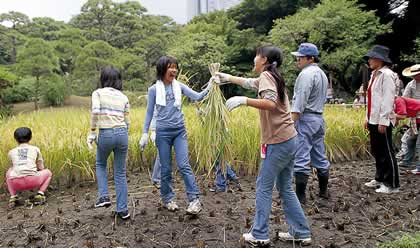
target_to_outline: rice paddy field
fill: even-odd
[[[23,126],[31,127],[33,133],[32,144],[40,147],[46,166],[52,170],[56,183],[94,178],[94,172],[95,152],[89,151],[86,145],[86,137],[89,131],[90,115],[89,110],[82,108],[59,108],[19,114],[9,119],[0,121],[0,136],[2,140],[0,148],[0,180],[9,166],[7,155],[8,151],[16,146],[13,136],[14,129]],[[368,136],[362,126],[364,115],[363,111],[338,106],[327,108],[325,115],[327,125],[326,144],[328,157],[333,162],[339,162],[364,159],[369,158],[368,145]],[[228,127],[231,139],[230,150],[232,159],[231,164],[238,170],[251,175],[256,174],[259,163],[259,120],[257,111],[250,108],[239,108],[230,113]],[[203,171],[211,167],[213,161],[206,161],[200,160],[199,153],[203,153],[203,142],[208,150],[219,150],[209,138],[209,130],[204,130],[202,121],[194,106],[185,106],[183,110],[185,117],[188,135],[191,163],[196,170]],[[155,147],[149,144],[142,155],[138,146],[142,130],[145,112],[145,108],[134,108],[130,113],[131,123],[129,134],[129,148],[128,167],[132,169],[139,169],[143,171],[147,171],[155,157]],[[221,135],[215,132],[214,136]]]
[[[209,192],[209,187],[213,185],[213,173],[208,173],[213,161],[201,161],[198,151],[204,149],[201,143],[206,143],[208,149],[219,149],[208,140],[216,140],[204,136],[203,125],[195,106],[184,106],[188,135],[191,161],[201,193],[200,199],[204,210],[196,217],[187,216],[184,211],[187,205],[182,178],[174,169],[174,190],[181,211],[169,212],[162,207],[158,190],[151,185],[150,173],[155,155],[155,148],[150,144],[142,154],[138,148],[145,112],[144,108],[134,108],[131,113],[130,141],[127,177],[129,189],[129,208],[131,220],[124,222],[114,217],[115,190],[111,177],[109,183],[112,207],[95,209],[93,205],[97,196],[97,189],[94,179],[94,167],[95,153],[88,150],[85,142],[89,127],[89,111],[85,108],[45,109],[41,111],[19,114],[12,118],[0,121],[0,183],[8,166],[7,152],[16,145],[13,139],[13,131],[19,126],[29,126],[33,131],[33,144],[40,147],[47,167],[54,171],[53,181],[47,192],[47,204],[36,206],[26,202],[12,210],[7,209],[8,195],[4,186],[0,194],[0,247],[82,247],[86,248],[103,247],[182,247],[213,248],[220,247],[237,248],[248,247],[241,238],[241,234],[250,230],[255,212],[255,185],[259,162],[258,112],[248,108],[239,108],[229,114],[228,128],[231,139],[231,163],[239,174],[242,191],[230,190],[220,193]],[[401,190],[400,194],[382,195],[362,185],[374,176],[374,163],[369,159],[368,136],[362,126],[364,111],[336,106],[328,106],[325,115],[327,126],[326,144],[328,156],[332,162],[329,186],[331,196],[328,201],[318,198],[318,181],[315,175],[311,175],[308,187],[308,203],[303,207],[311,227],[313,242],[310,247],[329,248],[377,247],[381,245],[388,248],[418,247],[418,238],[415,234],[420,228],[420,177],[401,172]],[[280,241],[276,237],[276,231],[287,231],[283,208],[278,193],[274,190],[270,226],[271,247],[300,248],[298,243]],[[21,195],[22,200],[29,198],[35,192],[26,192]],[[403,236],[401,241],[388,243]]]

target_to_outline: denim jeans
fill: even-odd
[[[297,150],[295,160],[295,167],[294,169],[295,173],[302,173],[306,175],[310,175],[310,164],[317,169],[318,173],[322,175],[328,175],[330,164],[326,156],[326,151],[324,142],[325,132],[325,122],[322,115],[310,113],[303,113],[296,123],[296,129],[298,133],[297,138]]]
[[[126,128],[115,128],[113,129],[100,129],[99,132],[97,149],[96,160],[96,174],[98,186],[99,197],[109,196],[108,186],[107,163],[107,159],[112,151],[114,154],[114,181],[116,188],[116,199],[117,203],[116,212],[128,211],[127,201],[128,195],[128,189],[126,175],[126,161],[128,149],[128,133]]]
[[[157,150],[157,154],[156,156],[154,165],[153,170],[152,179],[152,183],[155,183],[160,184],[161,180],[161,166],[159,157],[159,153]]]
[[[216,169],[216,177],[215,181],[217,190],[222,191],[226,190],[227,180],[235,180],[237,179],[237,175],[235,173],[232,169],[230,165],[227,161],[225,162],[226,168],[226,178],[222,171],[220,164],[220,163],[219,159],[216,163],[215,167]]]
[[[272,206],[272,194],[274,183],[282,200],[284,214],[289,228],[288,232],[296,238],[306,238],[310,237],[310,229],[306,218],[296,195],[292,187],[293,171],[297,142],[297,138],[295,137],[287,141],[280,143],[267,145],[267,151],[266,158],[263,159],[256,186],[256,205],[254,221],[252,229],[252,235],[258,239],[269,239],[269,218]]]
[[[162,129],[156,129],[156,143],[158,148],[161,167],[161,188],[160,186],[161,197],[164,204],[168,203],[174,199],[175,195],[173,188],[173,184],[171,160],[171,148],[174,147],[175,151],[176,162],[180,172],[184,181],[187,197],[189,202],[199,198],[200,193],[193,172],[189,163],[189,158],[187,138],[185,127],[180,128]]]

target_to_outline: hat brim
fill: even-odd
[[[420,74],[420,71],[413,72],[411,69],[413,68],[410,67],[405,69],[404,69],[402,73],[403,76],[408,77],[413,77],[419,74]]]
[[[297,52],[291,52],[291,54],[297,57],[303,57],[307,55],[305,55],[300,53],[296,51]]]
[[[384,57],[383,55],[373,51],[370,51],[364,56],[366,59],[373,58],[379,59],[386,63],[391,64],[392,64],[392,62],[388,57]]]

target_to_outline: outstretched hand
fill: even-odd
[[[229,98],[226,102],[226,106],[229,111],[231,111],[236,108],[242,105],[247,105],[247,97],[241,96],[236,96]]]

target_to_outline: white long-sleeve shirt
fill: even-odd
[[[370,119],[366,114],[366,119],[368,119],[369,124],[389,126],[391,124],[395,125],[394,103],[396,91],[395,78],[396,74],[386,66],[378,70],[372,71],[371,80],[375,73],[377,73],[374,81],[370,80],[368,88],[371,87],[371,104]]]

